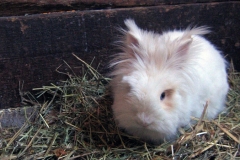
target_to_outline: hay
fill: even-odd
[[[173,142],[166,142],[159,145],[155,145],[149,144],[137,138],[127,134],[117,128],[112,116],[111,106],[112,100],[108,93],[107,83],[111,80],[102,76],[98,72],[75,55],[74,56],[84,64],[85,68],[81,77],[74,75],[76,74],[62,73],[68,75],[69,79],[58,84],[54,84],[33,89],[39,91],[38,95],[34,96],[29,93],[25,94],[21,93],[23,104],[30,104],[39,106],[39,113],[34,118],[34,120],[27,120],[25,124],[19,129],[5,129],[1,131],[0,146],[0,159],[4,160],[11,159],[22,159],[26,160],[35,159],[57,159],[61,160],[82,159],[181,159],[235,159],[240,157],[240,139],[239,135],[240,131],[240,73],[236,72],[232,69],[229,74],[229,81],[231,88],[228,95],[227,112],[219,115],[215,120],[211,121],[200,119],[197,124],[190,129],[186,130],[180,129],[181,134],[177,140]],[[42,103],[38,102],[38,97],[44,97],[45,101]]]

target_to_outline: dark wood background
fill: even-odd
[[[198,25],[206,25],[212,27],[212,33],[206,37],[221,50],[228,60],[232,59],[236,69],[240,70],[240,11],[240,2],[236,1],[218,1],[196,0],[194,4],[189,0],[174,1],[164,0],[160,1],[150,0],[151,1],[138,0],[118,1],[110,0],[106,1],[102,0],[77,0],[65,1],[61,0],[57,1],[51,0],[30,0],[26,2],[25,0],[6,0],[0,2],[0,105],[0,109],[9,108],[20,107],[19,82],[24,82],[23,91],[30,91],[34,88],[52,83],[56,83],[60,80],[65,80],[67,77],[58,73],[54,70],[66,61],[74,70],[78,74],[80,74],[81,63],[73,57],[71,53],[74,53],[87,62],[90,62],[95,56],[94,66],[101,64],[99,70],[102,73],[107,73],[107,66],[111,55],[117,51],[111,43],[116,40],[119,33],[115,28],[120,26],[124,28],[123,20],[127,18],[131,18],[135,19],[138,25],[143,28],[160,32],[164,30],[184,28],[191,24]],[[65,72],[71,72],[65,64],[60,69]]]
[[[138,7],[142,7],[162,5],[169,5],[190,4],[218,2],[223,2],[232,1],[230,0],[1,0],[0,3],[0,16],[7,16],[18,15],[33,14],[47,12],[59,11],[80,10],[85,10],[108,9],[123,8]]]

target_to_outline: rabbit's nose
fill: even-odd
[[[137,116],[138,117],[137,122],[138,124],[144,127],[146,127],[152,124],[153,122],[153,118],[149,115],[145,114],[147,113],[142,112],[140,113],[138,113]]]

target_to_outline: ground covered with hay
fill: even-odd
[[[12,128],[1,130],[0,135],[0,160],[17,159],[22,159],[26,160],[35,159],[43,159],[48,160],[57,159],[61,160],[82,159],[179,159],[240,159],[240,74],[231,69],[229,73],[229,83],[231,87],[228,96],[227,109],[227,113],[220,114],[216,119],[211,121],[199,119],[197,124],[190,129],[186,130],[181,129],[179,137],[175,142],[165,142],[159,145],[149,144],[135,137],[130,136],[117,128],[112,115],[111,106],[112,101],[108,91],[107,85],[111,79],[106,78],[101,75],[93,68],[77,57],[84,66],[84,71],[82,76],[78,76],[73,73],[59,73],[62,74],[67,74],[69,78],[65,81],[58,84],[54,84],[33,89],[38,91],[37,96],[30,93],[22,93],[22,100],[25,105],[30,104],[38,108],[37,112],[31,117],[27,117],[26,123],[19,129]],[[39,102],[38,97],[43,97],[44,102]]]

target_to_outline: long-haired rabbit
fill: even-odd
[[[227,81],[226,62],[219,52],[211,43],[201,36],[209,32],[206,27],[188,28],[182,31],[170,31],[160,34],[140,29],[133,20],[128,19],[124,21],[128,29],[123,31],[124,34],[121,43],[121,48],[122,52],[117,54],[111,63],[113,70],[111,74],[113,77],[111,85],[114,101],[112,108],[114,113],[114,117],[119,127],[124,129],[129,133],[143,139],[155,142],[160,142],[164,139],[170,139],[176,136],[177,130],[180,126],[185,126],[191,123],[191,116],[200,117],[203,111],[206,101],[208,101],[208,106],[205,117],[209,119],[215,118],[225,107],[225,101],[229,86]]]

